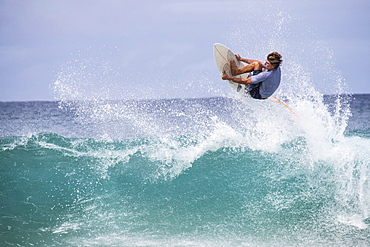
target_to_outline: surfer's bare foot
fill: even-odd
[[[236,59],[239,61],[241,60],[241,56],[239,54],[235,54]]]

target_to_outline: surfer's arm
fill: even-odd
[[[241,84],[253,84],[251,79],[250,77],[246,79],[242,78],[237,78],[229,76],[225,74],[220,76],[224,80],[228,80]]]

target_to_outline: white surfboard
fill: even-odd
[[[234,53],[227,47],[219,43],[215,43],[213,47],[214,57],[217,67],[221,75],[222,75],[225,71],[227,75],[232,76],[231,74],[230,61],[233,60],[235,61],[238,68],[243,68],[246,64],[242,62],[237,60]],[[245,95],[249,95],[250,94],[246,94],[246,90],[245,85],[236,83],[231,81],[228,81],[229,85],[236,91],[241,94]],[[248,78],[248,77],[250,73],[246,73],[233,77],[240,78]]]

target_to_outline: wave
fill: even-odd
[[[213,129],[201,135],[155,136],[144,138],[113,140],[90,138],[67,138],[54,133],[45,133],[20,137],[1,137],[0,157],[2,161],[2,230],[11,234],[6,234],[3,243],[17,241],[38,244],[56,242],[67,244],[100,245],[142,245],[143,241],[149,245],[168,243],[174,244],[187,242],[194,245],[208,244],[213,245],[225,243],[236,246],[246,243],[268,245],[279,241],[278,245],[304,243],[363,245],[369,244],[369,211],[370,205],[368,177],[369,173],[369,138],[350,135],[335,139],[324,132],[303,134],[297,130],[295,138],[287,138],[283,128],[278,131],[258,133],[259,126],[253,128],[253,133],[241,128],[235,129],[215,117]],[[29,236],[24,238],[21,233],[27,231]],[[268,131],[269,125],[262,128]]]

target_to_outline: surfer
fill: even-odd
[[[280,65],[282,61],[282,57],[278,52],[273,52],[268,54],[265,63],[260,62],[262,61],[242,58],[239,54],[234,55],[238,61],[242,61],[249,64],[244,67],[239,69],[236,64],[237,63],[233,60],[230,61],[231,72],[232,76],[234,76],[249,72],[253,73],[246,79],[242,78],[238,78],[232,77],[227,75],[226,72],[221,76],[223,80],[229,80],[241,84],[251,84],[248,89],[249,93],[253,98],[258,99],[266,99],[272,95],[276,91],[279,86],[281,79],[281,74]]]

